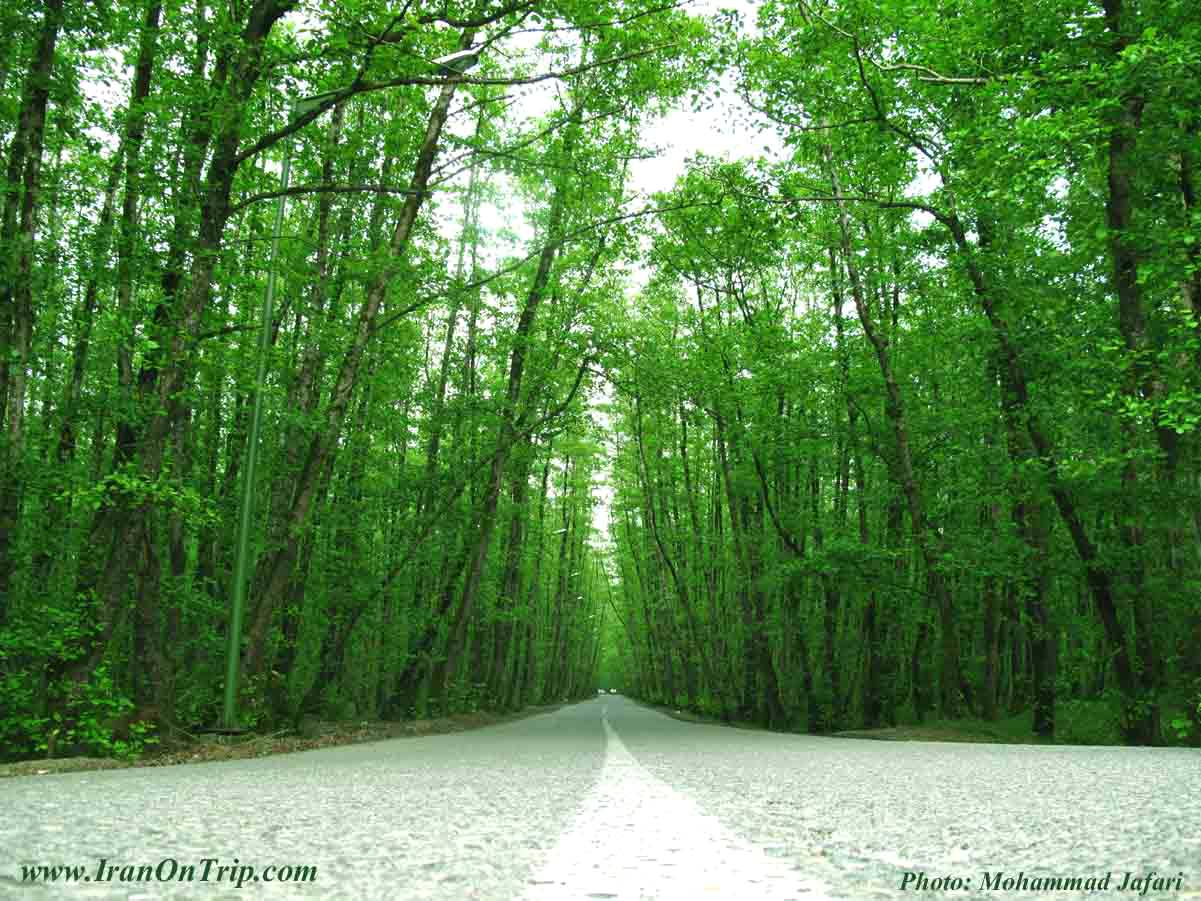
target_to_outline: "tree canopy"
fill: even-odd
[[[75,748],[125,754],[218,717],[240,534],[246,536],[246,620],[236,631],[240,717],[248,727],[295,723],[301,715],[400,717],[560,702],[614,683],[645,699],[775,728],[826,731],[929,719],[1026,717],[1034,734],[1090,740],[1070,725],[1086,713],[1127,743],[1201,740],[1201,15],[1185,0],[883,2],[764,0],[749,18],[645,0],[321,3],[304,0],[45,1],[4,11],[0,42],[0,753],[23,757]],[[704,97],[722,80],[776,133],[782,151],[692,158],[671,189],[646,200],[633,189],[633,173],[650,155],[646,123]],[[275,301],[266,331],[259,322],[270,280]]]

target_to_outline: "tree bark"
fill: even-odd
[[[553,264],[557,256],[559,244],[558,239],[567,199],[568,185],[560,180],[552,197],[547,229],[547,242],[542,251],[515,331],[501,418],[482,504],[475,517],[476,540],[471,553],[462,595],[453,616],[447,640],[446,659],[437,666],[431,693],[445,706],[449,687],[447,677],[455,671],[464,642],[466,625],[473,613],[494,531],[497,507],[506,464],[511,450],[517,439],[518,408],[527,357],[538,310],[545,296]],[[578,107],[571,115],[577,121],[581,111]]]
[[[294,536],[303,528],[313,504],[319,473],[341,434],[350,400],[358,382],[364,352],[373,333],[378,314],[389,284],[395,273],[395,262],[373,278],[358,314],[351,342],[344,355],[333,389],[323,425],[313,436],[296,481],[291,510],[280,521],[279,529],[272,542],[278,549],[259,565],[256,580],[258,601],[251,619],[245,662],[248,676],[263,672],[266,662],[266,640],[270,624],[290,581],[297,551]],[[443,86],[428,119],[425,133],[419,148],[407,194],[389,243],[388,254],[390,261],[398,261],[405,255],[419,212],[425,198],[442,131],[449,114],[451,101],[461,80],[452,79]],[[459,41],[462,49],[470,48],[474,33],[468,29]]]
[[[959,716],[963,708],[965,683],[960,668],[960,649],[953,601],[941,563],[942,549],[931,535],[931,528],[913,466],[907,423],[902,397],[893,369],[888,340],[878,329],[869,309],[852,246],[848,210],[834,165],[831,147],[826,144],[824,151],[832,191],[838,209],[842,251],[859,320],[875,353],[886,388],[886,412],[892,428],[896,447],[896,469],[909,510],[913,540],[923,560],[927,594],[936,605],[939,616],[941,657],[939,707],[943,716],[950,718]]]
[[[55,58],[55,50],[63,20],[63,0],[45,0],[42,25],[27,73],[17,125],[6,166],[4,187],[6,192],[0,218],[0,342],[0,622],[5,621],[14,567],[12,550],[20,514],[24,444],[24,420],[29,369],[33,351],[34,310],[32,292],[32,269],[41,183],[41,170],[48,103]]]

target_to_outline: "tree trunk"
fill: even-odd
[[[24,445],[24,420],[28,379],[33,349],[34,312],[32,271],[41,183],[41,169],[48,102],[58,37],[63,21],[63,0],[45,0],[41,28],[26,77],[16,131],[10,147],[5,174],[6,195],[0,218],[0,344],[0,623],[5,622],[15,564],[11,556],[20,514]]]
[[[852,246],[849,217],[836,171],[830,146],[826,144],[824,151],[832,191],[838,208],[842,251],[857,313],[865,334],[875,353],[886,390],[886,412],[892,428],[896,447],[896,469],[909,510],[913,540],[923,560],[927,594],[935,604],[939,615],[941,656],[939,706],[943,717],[953,718],[959,716],[963,707],[965,682],[960,669],[960,651],[953,600],[941,565],[942,547],[936,547],[913,466],[906,416],[900,391],[893,369],[888,340],[878,329],[869,309]]]
[[[258,675],[265,667],[266,638],[274,614],[286,592],[296,558],[296,544],[292,537],[302,529],[314,502],[319,473],[341,434],[350,400],[358,382],[365,349],[372,336],[380,308],[395,270],[395,262],[404,257],[424,199],[443,128],[449,115],[451,101],[460,81],[453,78],[443,86],[430,114],[404,202],[388,247],[389,264],[373,279],[358,314],[351,342],[345,353],[335,382],[323,425],[313,436],[296,481],[292,504],[287,516],[280,519],[277,533],[271,543],[279,549],[260,563],[255,581],[259,600],[251,618],[245,663],[247,675]],[[460,42],[461,49],[470,48],[475,33],[469,29],[464,32]]]
[[[558,239],[569,187],[562,180],[556,187],[552,200],[547,228],[547,241],[539,257],[539,262],[517,325],[510,360],[507,384],[489,475],[481,506],[475,517],[476,540],[471,555],[462,596],[452,618],[447,641],[446,659],[436,669],[432,693],[445,706],[448,691],[447,675],[455,670],[463,646],[466,625],[473,613],[494,531],[497,507],[508,457],[518,437],[517,431],[518,407],[527,356],[538,309],[545,295],[553,264],[558,252]],[[571,118],[577,120],[580,112],[577,107]]]

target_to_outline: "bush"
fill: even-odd
[[[1187,694],[1182,710],[1170,719],[1168,725],[1169,735],[1180,743],[1196,746],[1201,746],[1201,676],[1193,681],[1192,690]]]
[[[0,676],[0,710],[5,711],[0,717],[0,748],[4,749],[0,760],[14,760],[31,757],[46,750],[45,740],[49,717],[35,715],[35,696],[33,679],[29,673],[6,673]]]
[[[1109,700],[1090,700],[1076,699],[1058,703],[1056,711],[1056,740],[1065,744],[1113,745],[1123,744],[1120,715],[1116,704]]]
[[[150,746],[158,743],[154,722],[128,717],[135,704],[127,697],[118,693],[106,668],[99,667],[88,683],[69,689],[65,712],[56,712],[43,720],[32,751],[52,756],[63,756],[64,749],[85,755],[133,759],[139,756]]]

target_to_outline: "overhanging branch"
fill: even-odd
[[[342,90],[332,91],[318,104],[279,129],[264,136],[236,156],[233,162],[235,167],[311,123],[329,109],[353,96],[400,86],[429,86],[440,87],[452,82],[469,85],[523,86],[553,80],[562,80],[595,69],[648,56],[678,46],[674,43],[662,43],[651,47],[573,67],[529,76],[490,77],[467,77],[457,73],[448,77],[428,76],[405,76],[374,82],[358,80]]]
[[[324,193],[342,194],[359,193],[394,194],[409,195],[419,193],[409,189],[386,185],[310,185],[294,186],[284,190],[277,190],[255,194],[231,207],[230,216],[234,215],[256,202],[287,196]]]

